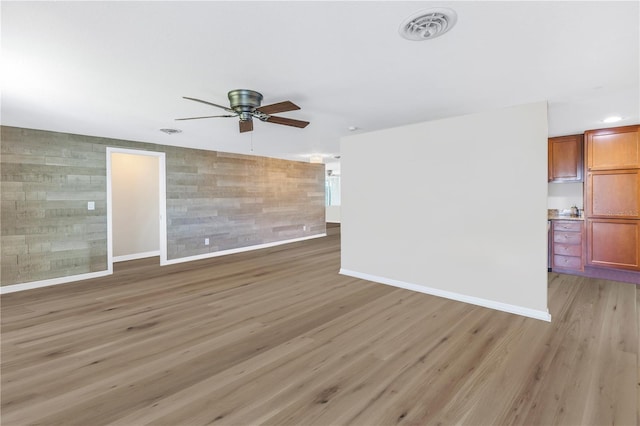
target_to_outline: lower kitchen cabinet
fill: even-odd
[[[587,265],[626,269],[640,271],[640,220],[604,219],[588,219],[586,224],[588,245],[587,250]]]
[[[552,266],[551,264],[552,271],[559,272],[584,271],[584,263],[583,259],[584,249],[583,221],[579,220],[552,220],[552,243],[551,247],[552,253]]]

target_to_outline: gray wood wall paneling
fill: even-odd
[[[324,166],[270,158],[166,146],[128,141],[1,126],[0,190],[2,194],[1,209],[1,286],[100,271],[107,269],[106,164],[106,147],[115,147],[165,152],[167,179],[167,259],[175,259],[325,233],[324,202]],[[96,201],[96,210],[87,211],[87,201]],[[210,246],[204,246],[204,238],[210,238]]]

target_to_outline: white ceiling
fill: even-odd
[[[626,118],[614,126],[640,123],[639,44],[640,18],[639,1],[537,2],[404,2],[396,1],[268,2],[2,2],[2,125],[31,128],[308,161],[310,154],[323,154],[328,164],[339,151],[339,140],[354,125],[362,132],[544,100],[549,102],[549,136],[578,133],[588,129],[611,127],[600,120],[613,113]],[[185,95],[227,105],[227,91],[239,88],[255,89],[264,95],[263,105],[290,99],[303,109],[278,115],[312,122],[306,129],[256,122],[254,132],[238,134],[237,118],[178,121],[174,118],[225,113],[217,108],[182,99]],[[457,11],[457,26],[440,38],[416,43],[399,37],[398,25],[409,15],[421,9],[445,6]],[[182,128],[182,134],[165,135],[160,128]]]

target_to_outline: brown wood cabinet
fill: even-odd
[[[594,130],[585,132],[585,162],[587,170],[585,182],[585,201],[587,253],[586,262],[587,266],[593,266],[640,271],[640,125]]]
[[[585,132],[587,151],[586,158],[587,170],[600,170],[623,169],[640,168],[640,126],[626,126],[622,127],[604,129],[592,130]]]
[[[551,247],[552,253],[552,263],[551,267],[553,271],[562,272],[583,271],[584,267],[584,246],[583,229],[584,221],[557,220],[553,220],[551,229],[552,233],[552,243]]]
[[[635,220],[589,219],[587,219],[587,264],[591,266],[600,266],[636,270],[640,270],[640,221]]]
[[[567,136],[548,138],[548,182],[579,182],[583,180],[583,135],[571,135]]]
[[[587,172],[586,199],[587,217],[631,218],[640,219],[640,169],[632,169],[630,170],[621,170],[591,171]]]

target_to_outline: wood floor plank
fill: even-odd
[[[390,346],[396,352],[406,354],[411,343],[404,339],[401,346],[397,344],[397,336],[404,336],[427,322],[439,307],[436,302],[432,308],[425,306],[421,299],[421,294],[410,297],[425,308],[420,312],[413,311],[412,307],[417,305],[411,301],[402,305],[396,304],[389,310],[384,322],[379,321],[384,317],[379,316],[364,324],[369,330],[360,328],[370,337],[357,345],[353,345],[353,337],[346,335],[341,331],[346,324],[335,323],[334,332],[340,333],[334,337],[323,333],[325,340],[319,335],[313,335],[324,347],[324,351],[319,348],[317,352],[325,355],[322,360],[305,360],[305,364],[315,366],[307,375],[299,374],[287,381],[287,387],[280,390],[277,395],[261,398],[244,412],[229,418],[230,423],[246,424],[253,418],[262,419],[268,424],[285,424],[295,422],[301,412],[305,413],[305,421],[311,424],[315,423],[336,424],[335,414],[342,411],[342,404],[351,409],[356,408],[348,402],[353,394],[366,394],[372,377],[391,364],[376,348],[389,348],[386,352],[391,352]],[[395,371],[407,362],[407,357],[395,357],[393,369],[387,368],[387,373]],[[356,373],[358,362],[367,362],[367,370]],[[272,412],[272,406],[287,406],[276,413]],[[339,340],[343,342],[338,346],[342,349],[336,352],[334,344]],[[308,380],[315,375],[322,380]],[[385,373],[383,378],[394,377]],[[329,413],[329,420],[323,419]],[[460,314],[456,310],[452,315]],[[393,300],[387,299],[386,304]]]
[[[1,425],[199,425],[407,425],[452,424],[569,425],[636,424],[640,423],[639,313],[640,293],[630,284],[549,273],[549,306],[554,322],[549,323],[339,275],[340,261],[340,235],[338,226],[327,237],[251,252],[162,267],[155,258],[116,264],[113,276],[1,296]]]
[[[223,388],[202,395],[188,406],[184,406],[178,411],[162,418],[161,423],[170,424],[175,423],[187,413],[198,412],[202,414],[191,419],[198,425],[198,419],[219,418],[232,422],[238,411],[248,409],[247,401],[251,401],[251,406],[259,403],[265,398],[270,399],[269,403],[273,405],[273,398],[293,388],[296,397],[310,385],[307,375],[316,376],[331,369],[333,365],[341,365],[361,353],[367,353],[369,339],[355,345],[350,343],[357,342],[360,334],[364,332],[374,341],[389,332],[389,324],[376,324],[377,320],[370,322],[363,322],[363,316],[367,317],[373,312],[385,311],[379,299],[367,305],[371,308],[357,316],[358,326],[349,327],[349,313],[344,316],[348,318],[339,317],[304,334],[305,338],[313,339],[314,344],[305,348],[304,353],[296,353],[294,358],[279,359],[275,365],[267,365]],[[286,386],[282,387],[279,385],[283,377],[287,377]]]

